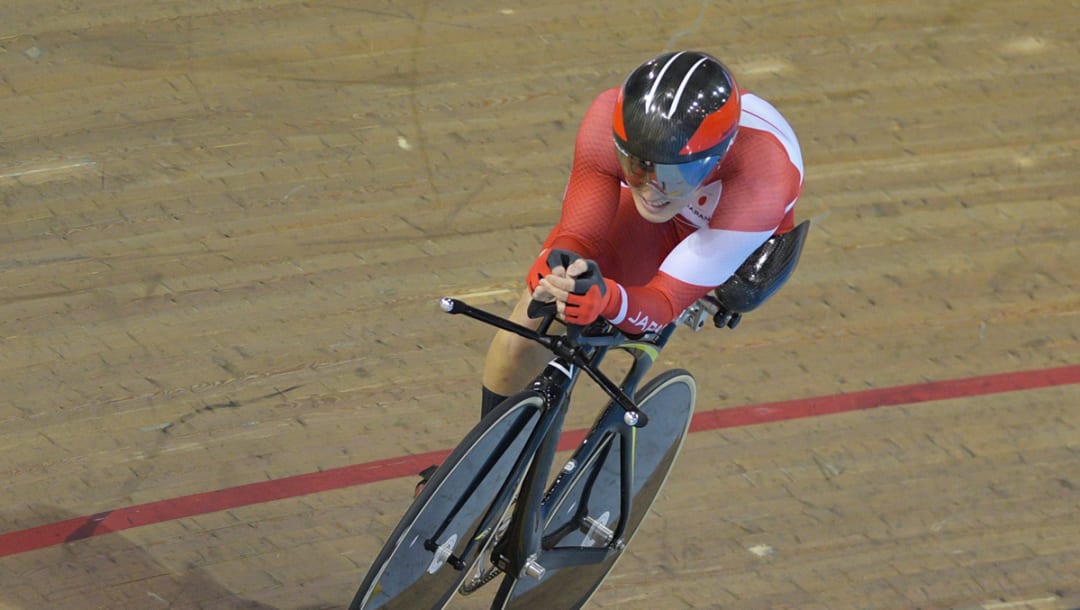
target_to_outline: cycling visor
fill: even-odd
[[[731,143],[733,136],[714,154],[695,160],[677,164],[659,164],[643,160],[628,153],[615,141],[617,155],[628,185],[634,189],[642,189],[647,186],[657,193],[669,199],[681,199],[694,193],[708,177],[722,159]]]

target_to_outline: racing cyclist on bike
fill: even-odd
[[[530,300],[557,302],[560,320],[585,325],[601,316],[631,335],[657,330],[675,319],[687,307],[724,282],[769,238],[794,228],[794,207],[803,184],[803,163],[798,141],[790,125],[770,103],[738,87],[731,72],[712,56],[699,52],[664,53],[636,67],[620,88],[604,91],[591,104],[578,131],[573,164],[560,217],[527,275],[527,286],[509,319],[533,329],[539,324],[525,314]],[[499,330],[488,351],[483,377],[483,413],[530,382],[549,357],[544,349],[513,334]],[[563,269],[558,251],[568,252],[582,258]],[[587,260],[596,262],[587,274]]]
[[[576,137],[574,157],[560,217],[526,276],[526,286],[509,319],[534,330],[540,322],[527,316],[529,301],[556,302],[559,320],[584,326],[602,317],[630,335],[659,330],[705,294],[724,283],[768,238],[793,230],[794,208],[803,186],[803,163],[799,143],[791,126],[775,108],[760,97],[739,88],[730,70],[706,52],[686,51],[660,54],[635,68],[620,87],[601,92],[589,106]],[[528,384],[543,367],[550,355],[543,347],[506,331],[497,331],[487,353],[483,376],[482,415]],[[434,471],[421,472],[424,480]]]

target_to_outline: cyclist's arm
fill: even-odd
[[[775,109],[755,97],[744,110],[738,139],[722,166],[723,188],[717,205],[708,225],[697,230],[677,245],[661,264],[659,271],[644,287],[619,287],[606,305],[603,316],[626,332],[655,330],[672,321],[687,307],[710,290],[726,281],[748,257],[780,228],[791,229],[792,211],[802,189],[802,158],[793,131]]]
[[[552,271],[546,264],[550,251],[556,249],[567,250],[588,259],[597,258],[605,244],[606,232],[614,220],[620,196],[620,179],[621,173],[612,143],[611,120],[618,90],[612,89],[602,93],[592,102],[583,119],[575,140],[574,159],[564,197],[560,219],[528,273],[528,286],[534,290],[539,279]]]
[[[772,235],[774,231],[748,232],[711,229],[705,228],[692,233],[668,255],[657,274],[645,286],[627,287],[618,284],[601,315],[625,332],[636,333],[655,331],[672,321],[687,307],[729,278],[744,261]]]

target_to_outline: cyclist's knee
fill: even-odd
[[[545,357],[547,353],[543,347],[529,340],[523,338],[515,334],[504,331],[498,331],[496,341],[500,346],[497,356],[502,358],[502,365],[516,367],[524,365],[528,366],[534,364],[538,357]]]
[[[503,346],[504,351],[513,358],[521,355],[530,353],[540,347],[533,342],[508,331],[498,331],[497,339]],[[527,309],[531,298],[529,291],[525,290],[509,316],[510,321],[525,327],[533,329],[537,329],[541,320],[528,317]]]
[[[531,293],[526,289],[522,293],[518,301],[515,305],[509,317],[510,320],[518,324],[534,329],[538,327],[541,320],[528,317],[528,307],[531,300]]]
[[[547,359],[548,354],[543,347],[513,333],[499,330],[496,334],[488,351],[484,367],[483,383],[486,387],[500,394],[509,395],[521,389],[538,373]],[[528,318],[527,311],[530,294],[525,290],[508,319],[514,322],[533,329],[538,327],[540,321]]]
[[[484,364],[483,385],[492,391],[504,395],[510,395],[522,389],[542,368],[546,352],[541,348],[538,355],[534,345],[518,336],[504,331],[498,331],[489,350]]]

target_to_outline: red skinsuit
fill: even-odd
[[[541,259],[553,248],[564,249],[596,261],[603,276],[618,282],[619,286],[602,315],[625,332],[633,334],[658,330],[699,298],[728,279],[743,262],[773,234],[789,232],[794,226],[793,208],[802,189],[803,165],[800,148],[792,128],[772,105],[751,93],[741,92],[742,107],[738,135],[718,169],[707,179],[700,198],[670,221],[658,224],[645,221],[637,212],[616,156],[612,134],[612,120],[618,89],[602,92],[589,107],[577,135],[573,164],[560,219],[545,241]]]

